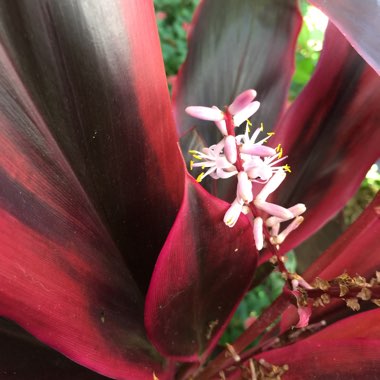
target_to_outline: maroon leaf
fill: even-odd
[[[53,379],[64,380],[103,380],[108,379],[76,364],[55,351],[43,345],[20,329],[3,320],[0,320],[0,349],[1,353],[0,358],[0,377],[3,379],[26,380],[34,379],[45,380]]]
[[[347,271],[350,275],[354,276],[358,273],[362,276],[369,277],[373,276],[376,270],[380,270],[380,245],[378,244],[380,233],[380,192],[362,214],[338,240],[317,260],[313,264],[305,273],[304,275],[307,280],[312,280],[317,276],[327,279],[331,279],[342,274],[343,271]]]
[[[289,371],[280,378],[293,380],[316,379],[361,379],[372,380],[378,376],[380,369],[380,330],[379,326],[380,310],[377,309],[354,316],[334,324],[304,340],[280,349],[276,349],[256,357],[263,358],[267,361],[276,365],[289,365]]]
[[[154,271],[146,302],[145,313],[146,326],[150,339],[163,354],[185,361],[195,361],[207,348],[211,349],[216,343],[241,298],[251,282],[256,265],[257,255],[254,245],[252,230],[247,219],[243,215],[231,230],[223,223],[223,217],[228,207],[226,203],[211,196],[194,181],[192,177],[188,176],[184,202],[169,236],[161,252]]]
[[[107,376],[123,379],[151,379],[154,370],[162,378],[162,359],[146,339],[143,323],[143,297],[140,290],[146,288],[154,262],[174,219],[183,191],[183,170],[177,147],[152,6],[151,2],[98,1],[90,6],[82,1],[33,1],[1,2],[0,7],[0,143],[0,314],[15,321],[43,342],[79,363]],[[142,76],[132,64],[144,68]]]
[[[279,124],[274,143],[282,142],[285,152],[290,155],[288,160],[292,168],[292,172],[275,196],[275,202],[284,205],[292,205],[299,202],[305,203],[309,210],[305,214],[305,221],[298,230],[292,233],[282,246],[284,252],[297,245],[318,229],[344,206],[348,199],[354,194],[368,169],[380,154],[379,144],[380,134],[379,124],[380,116],[380,78],[352,48],[336,28],[330,24],[327,31],[324,48],[314,76]]]
[[[211,123],[201,122],[190,117],[184,111],[185,107],[191,105],[217,106],[222,107],[230,103],[240,92],[253,87],[258,93],[258,100],[262,102],[261,107],[252,120],[263,123],[271,130],[284,107],[294,64],[294,51],[296,39],[301,24],[301,20],[295,0],[277,1],[271,2],[270,10],[266,1],[237,0],[232,2],[227,0],[203,0],[199,6],[193,21],[189,38],[189,50],[187,58],[179,73],[174,90],[174,105],[177,128],[181,135],[194,125],[201,126],[201,133],[208,143],[216,143],[219,136],[216,128],[210,128]]]
[[[308,0],[314,5],[321,9],[334,23],[345,36],[364,59],[380,74],[380,51],[378,47],[378,41],[380,36],[379,31],[380,3],[376,0],[367,0],[359,3],[355,0]]]
[[[146,291],[155,261],[169,231],[181,202],[183,189],[183,168],[176,146],[176,137],[152,3],[143,1],[133,2],[101,0],[91,4],[75,1],[43,0],[35,1],[22,0],[0,3],[2,54],[9,67],[3,68],[2,86],[9,90],[15,85],[15,71],[29,94],[31,106],[37,109],[52,135],[119,248],[140,288]]]

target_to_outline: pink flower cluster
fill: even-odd
[[[199,119],[213,121],[223,136],[222,140],[216,144],[202,149],[202,151],[190,150],[190,152],[196,160],[190,161],[190,169],[199,168],[203,170],[196,179],[200,183],[207,175],[217,180],[237,176],[237,182],[236,197],[224,217],[224,221],[227,226],[234,227],[241,213],[247,214],[252,225],[256,248],[261,251],[265,244],[264,227],[269,232],[271,245],[280,245],[288,235],[302,223],[303,219],[302,215],[306,209],[305,204],[297,204],[289,208],[285,208],[279,205],[267,201],[268,197],[281,185],[290,169],[288,165],[282,165],[287,156],[283,157],[283,152],[280,144],[275,148],[264,145],[274,133],[268,133],[267,136],[257,141],[259,135],[263,130],[263,125],[255,130],[251,136],[249,135],[251,123],[248,119],[259,109],[260,103],[255,100],[257,93],[253,90],[247,90],[242,93],[223,111],[216,107],[191,106],[185,109],[188,114]],[[263,187],[257,194],[253,194],[252,187],[253,182],[260,183]],[[244,134],[235,135],[235,127],[239,127],[244,122],[246,122]],[[290,221],[287,227],[280,232],[281,223]]]

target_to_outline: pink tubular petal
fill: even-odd
[[[276,150],[270,147],[259,145],[254,144],[252,145],[246,144],[241,146],[240,151],[242,153],[254,155],[262,157],[272,156],[276,154]]]
[[[253,226],[253,231],[256,247],[256,248],[259,252],[263,247],[264,240],[263,235],[263,220],[261,217],[257,217],[254,219]]]
[[[233,115],[234,115],[241,111],[253,101],[257,94],[258,93],[254,90],[250,89],[245,91],[238,95],[232,103],[228,108],[229,112]]]
[[[286,176],[286,174],[283,170],[279,170],[273,175],[267,183],[258,194],[256,198],[257,199],[265,201],[271,193],[273,193],[280,185],[284,180]]]
[[[235,126],[239,126],[245,121],[251,117],[259,108],[260,106],[260,102],[256,101],[254,101],[248,105],[243,109],[236,114],[235,114],[233,118],[234,124]]]
[[[282,244],[289,234],[300,226],[304,219],[302,216],[297,216],[275,239],[277,244]]]
[[[227,159],[231,164],[235,164],[237,159],[237,151],[235,137],[230,135],[225,138],[224,152]]]
[[[254,202],[255,206],[271,215],[276,216],[281,219],[288,220],[294,217],[294,216],[288,209],[284,208],[283,207],[272,203],[266,202],[256,198]]]
[[[288,209],[290,211],[291,211],[294,216],[298,216],[304,213],[307,209],[305,205],[301,203],[298,204],[293,206]]]
[[[229,208],[224,216],[223,222],[229,227],[234,227],[243,209],[243,204],[236,199],[235,199]]]
[[[248,203],[252,202],[253,198],[252,188],[252,184],[248,177],[247,173],[243,172],[239,172],[238,175],[237,196],[237,198],[243,202],[248,204]]]
[[[196,118],[203,120],[205,120],[217,122],[223,120],[224,116],[224,114],[219,110],[213,108],[201,106],[190,106],[185,109],[186,113]]]

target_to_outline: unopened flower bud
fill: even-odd
[[[229,227],[233,227],[236,223],[239,217],[241,212],[242,212],[243,204],[241,203],[236,199],[235,199],[226,213],[223,220],[225,224]]]
[[[253,101],[257,94],[255,90],[250,89],[243,92],[235,98],[228,108],[229,112],[233,115],[234,115],[241,111],[246,107]]]
[[[223,120],[224,117],[224,113],[216,107],[215,108],[200,106],[190,106],[185,109],[185,110],[189,115],[202,120],[217,121]]]
[[[304,219],[302,216],[297,216],[292,222],[276,237],[274,239],[275,244],[282,244],[288,235],[297,228],[302,223]]]
[[[239,172],[238,175],[237,196],[238,199],[245,203],[249,203],[253,201],[252,184],[248,177],[247,173],[243,172]]]
[[[273,193],[279,186],[282,183],[286,176],[286,174],[283,170],[279,170],[273,175],[257,196],[257,200],[258,199],[265,201],[271,193]],[[273,215],[277,216],[278,215],[272,214]]]
[[[266,212],[271,215],[275,216],[281,219],[288,220],[294,217],[294,215],[287,209],[281,206],[272,203],[266,202],[256,198],[254,203],[256,207]]]
[[[248,119],[258,110],[260,106],[260,102],[256,101],[254,101],[241,110],[241,111],[234,115],[233,119],[235,127],[236,126],[240,126],[244,121]]]
[[[264,242],[263,233],[263,219],[260,217],[256,217],[253,222],[253,231],[256,248],[259,252],[263,247]]]
[[[237,151],[235,137],[231,135],[230,135],[225,138],[224,152],[227,159],[231,164],[235,164],[237,159]]]

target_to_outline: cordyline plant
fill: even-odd
[[[379,4],[375,1],[312,1],[323,8],[346,37],[333,25],[328,26],[323,52],[313,78],[295,102],[284,113],[300,19],[295,0],[204,0],[200,4],[189,33],[189,55],[179,74],[174,91],[174,119],[169,98],[151,0],[119,0],[17,0],[0,2],[0,313],[5,319],[1,321],[0,377],[18,379],[163,379],[327,379],[331,378],[372,379],[380,375],[379,272],[379,196],[346,233],[301,276],[286,271],[283,255],[322,227],[349,200],[379,153],[380,90],[379,24]],[[218,341],[244,294],[271,270],[281,271],[285,281],[283,293],[237,340],[218,350]],[[180,135],[186,161],[201,184],[188,174],[177,144]],[[16,322],[40,341],[36,340],[9,321]]]

